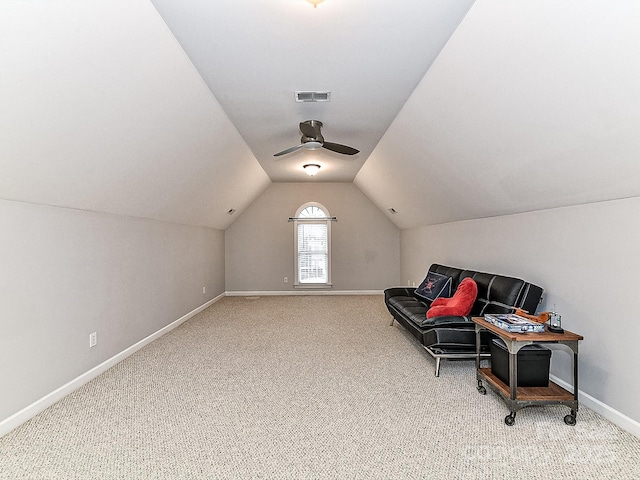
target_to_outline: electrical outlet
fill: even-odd
[[[284,283],[288,283],[288,277],[284,277],[283,281]]]
[[[206,294],[206,288],[207,287],[203,286],[202,291],[203,294]]]
[[[97,344],[97,332],[94,332],[90,334],[89,339],[89,346],[90,348],[96,346]]]

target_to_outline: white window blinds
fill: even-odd
[[[327,224],[307,223],[300,223],[297,225],[298,233],[298,277],[300,283],[328,283],[328,249]]]

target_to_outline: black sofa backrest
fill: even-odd
[[[462,280],[461,275],[465,270],[453,267],[446,266],[438,264],[432,264],[430,268],[429,267],[429,272],[436,273],[447,276],[452,278],[452,284],[451,288],[452,294],[458,286],[460,281]]]
[[[430,272],[442,274],[452,278],[452,294],[463,279],[469,277],[474,279],[478,287],[478,295],[471,312],[470,316],[481,316],[487,313],[513,313],[513,307],[518,307],[534,315],[543,292],[542,288],[517,278],[456,268],[433,263],[429,269]]]

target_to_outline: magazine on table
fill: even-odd
[[[511,332],[545,332],[545,325],[537,322],[533,322],[528,319],[515,314],[485,314],[484,318],[488,322],[504,330]]]

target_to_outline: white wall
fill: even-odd
[[[638,292],[640,265],[640,197],[522,214],[481,219],[403,230],[401,234],[401,274],[403,279],[421,280],[432,262],[520,277],[545,288],[545,300],[540,310],[555,308],[562,314],[564,327],[586,337],[580,345],[579,389],[593,398],[636,422],[640,422],[640,385],[637,381],[637,367],[640,363],[640,322],[638,318]],[[553,354],[552,373],[567,382],[573,383],[568,354]]]
[[[380,290],[398,283],[400,267],[400,231],[352,183],[274,183],[225,231],[226,265],[226,291],[280,291],[293,290],[294,270],[294,241],[293,224],[288,222],[288,217],[294,217],[299,206],[308,202],[318,202],[326,207],[331,215],[337,217],[337,222],[332,224],[332,273],[333,291]],[[285,276],[290,280],[288,284],[282,283]]]
[[[126,217],[0,200],[0,332],[0,386],[0,423],[7,418],[224,292],[224,233],[219,230]],[[98,346],[89,349],[89,335],[98,332]]]

